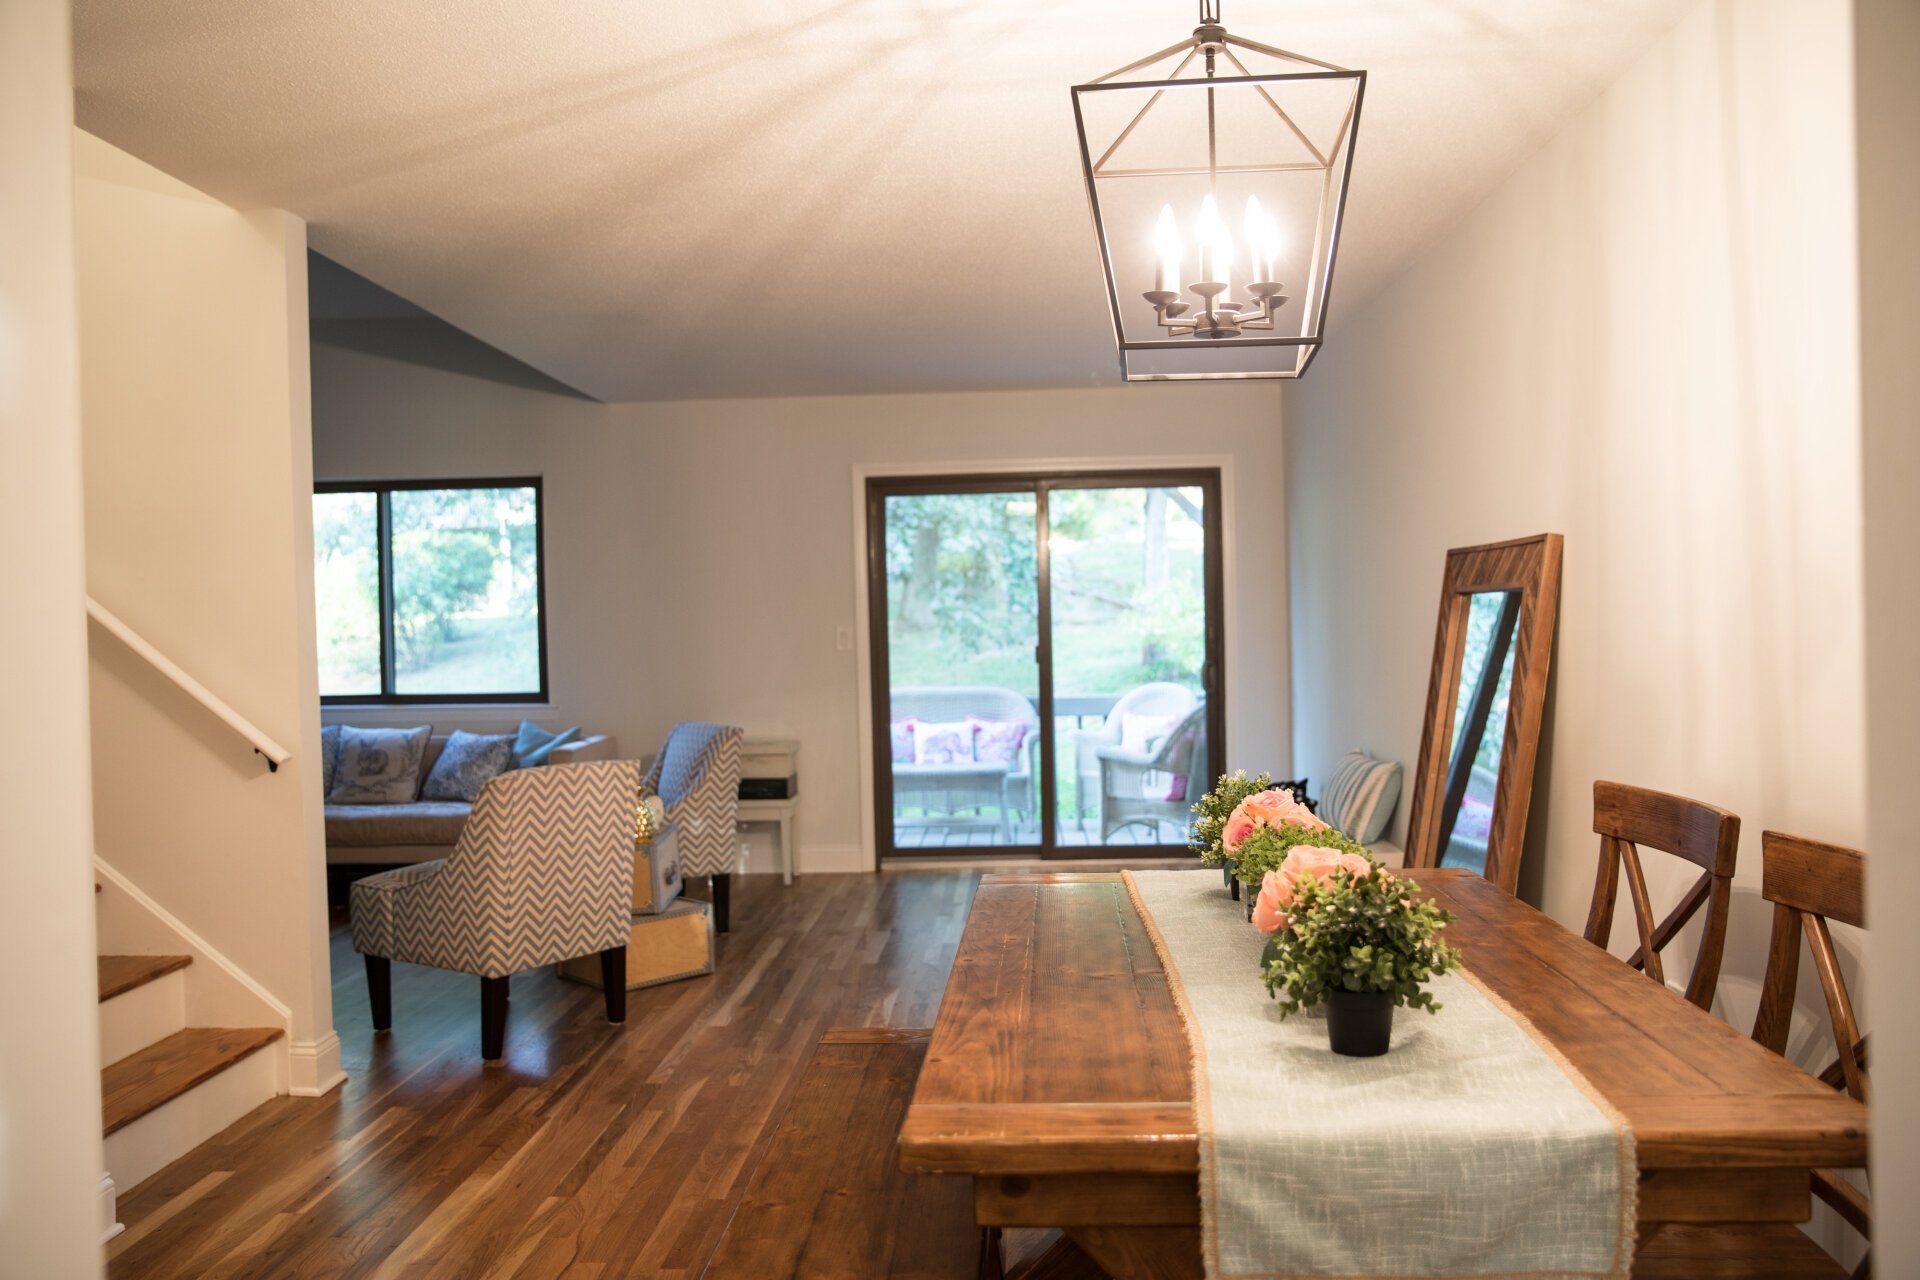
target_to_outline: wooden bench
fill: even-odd
[[[962,1176],[909,1174],[900,1170],[897,1139],[932,1033],[925,1029],[840,1028],[824,1035],[705,1273],[705,1280],[811,1280],[830,1276],[850,1280],[967,1280],[999,1273],[999,1241],[975,1226],[971,1180]]]

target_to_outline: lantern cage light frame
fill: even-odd
[[[1233,35],[1220,22],[1220,0],[1199,0],[1199,26],[1185,39],[1071,89],[1083,176],[1099,249],[1122,376],[1125,382],[1294,379],[1304,375],[1321,346],[1368,73]],[[1248,290],[1258,312],[1241,303],[1221,325],[1213,295],[1205,296],[1200,313],[1179,302],[1179,288],[1142,293],[1143,301],[1154,309],[1156,326],[1172,336],[1130,340],[1097,181],[1104,176],[1134,178],[1207,176],[1213,188],[1220,173],[1275,172],[1292,170],[1324,172],[1300,334],[1249,336],[1249,330],[1273,331],[1279,306],[1288,301],[1281,282],[1250,282]],[[1207,94],[1207,161],[1201,165],[1104,172],[1107,163],[1168,92],[1199,90]],[[1314,163],[1225,166],[1219,165],[1215,94],[1232,90],[1255,92],[1315,159]],[[1353,96],[1330,146],[1321,151],[1267,88],[1330,81],[1350,81]],[[1143,352],[1220,352],[1223,348],[1308,348],[1291,369],[1160,371],[1135,370],[1128,355]],[[1112,91],[1150,92],[1150,96],[1096,160],[1089,142],[1083,100]],[[1235,48],[1312,69],[1254,74],[1234,53]],[[1120,78],[1183,54],[1170,77],[1127,81]],[[1183,75],[1196,59],[1202,60],[1203,76]],[[1216,74],[1222,60],[1241,74],[1230,76]]]

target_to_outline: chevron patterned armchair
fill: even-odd
[[[742,730],[736,727],[704,722],[682,722],[672,729],[641,784],[659,795],[666,808],[666,819],[676,830],[683,874],[710,877],[716,930],[725,934],[729,925],[730,876],[734,863],[740,778]]]
[[[625,1021],[625,962],[642,771],[635,761],[611,761],[510,771],[486,783],[454,848],[448,857],[363,878],[351,887],[351,932],[355,947],[365,958],[374,1028],[391,1027],[390,966],[394,960],[474,974],[482,979],[482,1055],[490,1061],[502,1055],[510,974],[598,952],[602,959],[609,1022]]]

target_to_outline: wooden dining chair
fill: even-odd
[[[1640,944],[1627,962],[1664,986],[1666,980],[1660,952],[1705,905],[1706,921],[1685,998],[1704,1010],[1711,1006],[1721,966],[1740,829],[1739,816],[1717,807],[1683,797],[1607,781],[1594,782],[1594,831],[1601,836],[1598,876],[1585,933],[1587,940],[1605,949],[1609,944],[1620,875],[1624,865]],[[1640,854],[1641,846],[1658,849],[1703,868],[1703,874],[1664,918],[1655,924]]]
[[[1767,830],[1763,835],[1763,897],[1775,905],[1771,941],[1752,1038],[1785,1057],[1795,1004],[1803,937],[1814,959],[1838,1056],[1819,1078],[1863,1103],[1868,1101],[1867,1040],[1861,1033],[1828,924],[1831,919],[1864,929],[1864,854],[1857,850]],[[1687,1280],[1704,1275],[1836,1280],[1849,1274],[1799,1229],[1783,1223],[1773,1228],[1667,1227],[1643,1246],[1632,1269],[1635,1280]],[[1811,1191],[1863,1236],[1871,1238],[1872,1208],[1867,1194],[1832,1170],[1813,1170]],[[1870,1255],[1850,1274],[1859,1280],[1871,1274]],[[1728,1269],[1732,1260],[1751,1260],[1751,1270]]]

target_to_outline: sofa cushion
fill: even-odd
[[[325,805],[326,840],[330,846],[355,847],[420,845],[455,845],[471,811],[471,804],[451,801],[425,801],[400,804]]]
[[[448,738],[421,788],[421,798],[425,801],[459,801],[472,804],[487,781],[503,772],[510,766],[513,738],[508,735],[481,735],[455,730]]]
[[[343,725],[334,782],[326,797],[330,804],[388,804],[410,802],[417,798],[422,762],[431,731],[431,725],[408,729],[366,729]]]

